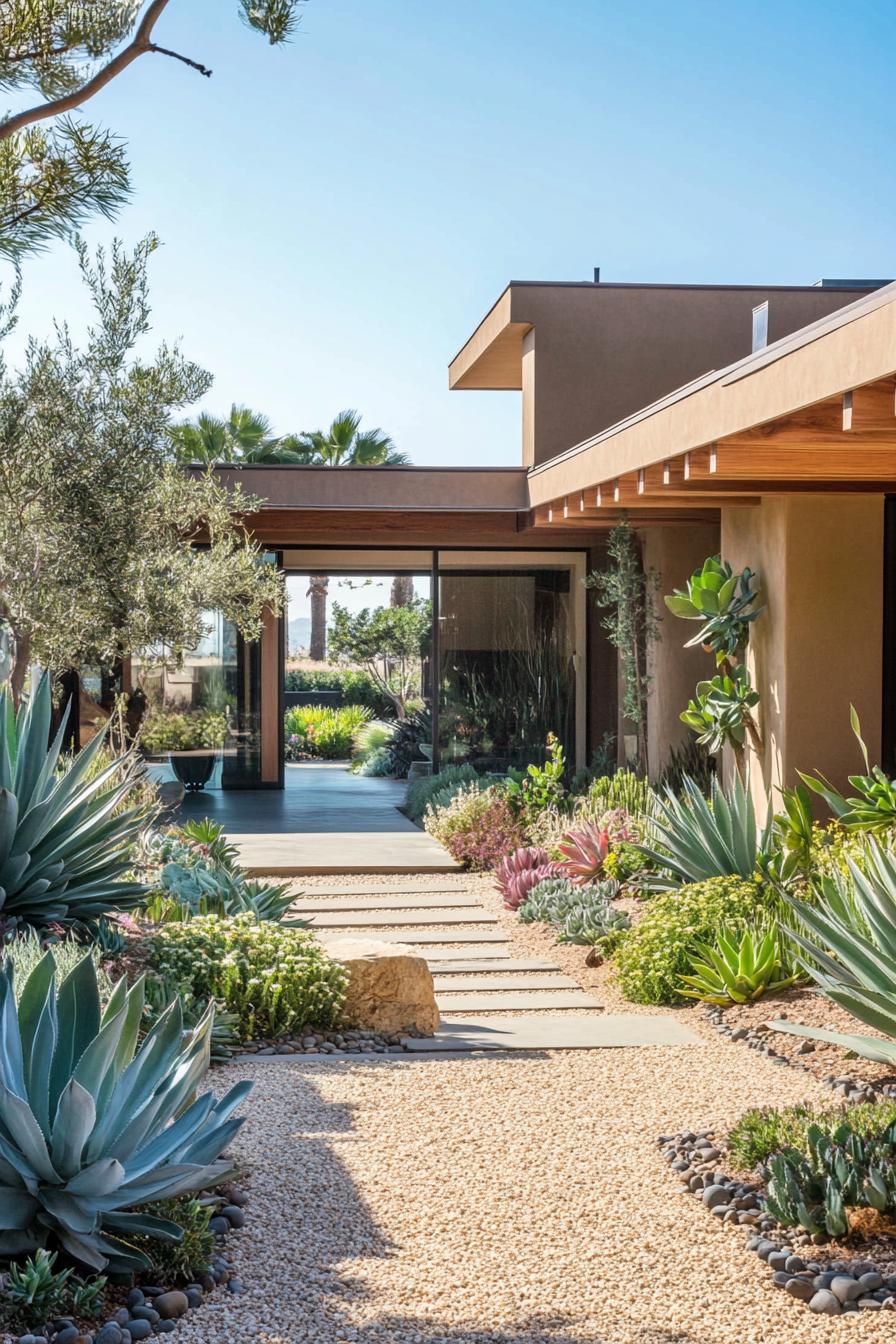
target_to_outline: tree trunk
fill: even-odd
[[[14,661],[9,681],[10,689],[12,694],[14,706],[18,709],[20,704],[25,681],[31,659],[31,639],[29,634],[14,635],[15,643]]]
[[[309,587],[306,594],[311,597],[311,629],[309,645],[309,656],[312,661],[325,661],[327,652],[327,608],[329,575],[315,575],[309,577]]]
[[[413,574],[403,574],[394,576],[391,587],[390,603],[391,607],[403,607],[410,606],[414,598],[414,587]]]

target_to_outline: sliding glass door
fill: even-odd
[[[440,765],[470,763],[482,770],[498,772],[545,759],[547,735],[555,734],[563,744],[570,763],[580,757],[577,634],[579,625],[575,567],[568,564],[513,563],[507,555],[486,565],[462,565],[443,554],[439,566],[438,645],[439,688],[438,709],[438,741]]]

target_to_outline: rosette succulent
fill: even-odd
[[[129,1243],[134,1236],[179,1242],[182,1232],[176,1223],[152,1213],[153,1203],[216,1185],[230,1174],[230,1164],[219,1157],[243,1122],[231,1115],[252,1084],[236,1084],[220,1102],[210,1093],[195,1095],[208,1066],[213,1010],[208,1011],[193,1031],[184,1033],[180,1004],[175,1000],[138,1045],[144,1001],[142,980],[131,988],[120,979],[102,1011],[94,962],[86,955],[58,985],[56,963],[48,951],[28,977],[16,1009],[13,962],[7,958],[0,977],[0,1254],[12,1258],[59,1247],[80,1264],[121,1274],[150,1268],[149,1257]]]

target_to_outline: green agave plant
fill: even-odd
[[[798,772],[805,785],[824,799],[831,811],[846,829],[860,831],[890,830],[896,823],[896,783],[889,778],[880,766],[871,766],[866,745],[862,737],[860,721],[855,707],[850,705],[850,723],[863,755],[866,774],[849,775],[849,783],[856,791],[857,797],[845,797],[822,775],[814,776]]]
[[[758,592],[752,587],[756,575],[748,568],[738,575],[733,572],[732,567],[717,556],[708,557],[701,568],[694,571],[688,580],[686,591],[676,590],[664,599],[667,608],[679,618],[702,621],[701,628],[685,646],[705,645],[714,652],[719,663],[732,657],[747,640],[750,626],[765,608],[754,606],[758,599]]]
[[[753,877],[774,846],[774,820],[770,804],[764,826],[758,824],[747,781],[736,774],[729,791],[724,791],[715,778],[711,782],[709,802],[691,777],[683,777],[680,797],[667,788],[664,796],[658,797],[654,813],[649,822],[650,842],[634,846],[657,868],[658,873],[647,880],[652,890],[670,890],[679,886],[721,876]]]
[[[798,961],[826,996],[864,1024],[882,1033],[886,1039],[804,1026],[784,1020],[770,1023],[776,1030],[838,1044],[863,1057],[891,1065],[896,1063],[896,850],[869,838],[862,868],[847,858],[848,874],[821,878],[816,883],[817,902],[813,905],[790,897],[785,898],[803,926],[787,932],[802,953]]]
[[[154,1202],[213,1186],[230,1175],[230,1164],[219,1157],[243,1122],[230,1116],[252,1085],[239,1083],[218,1103],[210,1092],[195,1098],[196,1090],[208,1067],[212,1009],[191,1033],[184,1034],[180,1006],[174,1001],[137,1047],[145,997],[142,980],[130,989],[120,980],[102,1013],[93,961],[86,955],[58,986],[55,961],[49,952],[29,975],[16,1010],[13,964],[8,958],[0,975],[0,1229],[0,1257],[17,1257],[58,1244],[73,1259],[94,1269],[124,1273],[151,1268],[149,1258],[127,1243],[133,1235],[177,1242],[182,1234],[177,1224],[146,1211]]]
[[[99,733],[64,773],[58,769],[65,733],[64,721],[50,743],[52,712],[50,679],[43,674],[29,700],[16,715],[9,692],[0,693],[0,920],[39,928],[51,923],[93,925],[106,911],[132,908],[141,902],[145,889],[141,884],[122,880],[131,864],[130,850],[147,818],[144,808],[120,810],[136,783],[141,767],[136,757],[120,758],[93,775],[94,759],[104,750],[105,732]]]
[[[719,929],[715,944],[697,943],[691,966],[692,973],[681,977],[681,994],[686,997],[719,1005],[751,1002],[765,994],[791,986],[799,976],[783,974],[780,938],[775,928],[761,929],[748,927],[740,929]]]

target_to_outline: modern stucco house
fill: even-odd
[[[657,570],[666,593],[712,552],[758,572],[768,606],[750,642],[754,682],[762,692],[763,783],[791,782],[795,768],[819,769],[839,779],[857,763],[847,710],[856,704],[870,751],[892,765],[896,748],[894,605],[896,597],[896,437],[896,286],[879,281],[826,281],[794,287],[510,283],[451,362],[448,382],[456,391],[502,389],[521,393],[521,456],[518,468],[395,468],[219,467],[220,476],[265,501],[249,524],[273,561],[296,573],[423,572],[432,574],[436,667],[465,649],[511,641],[510,605],[529,634],[554,630],[562,612],[569,685],[570,746],[582,763],[607,731],[619,733],[615,658],[580,581],[588,569],[602,563],[606,532],[623,515],[639,529],[645,564]],[[244,712],[258,723],[258,748],[231,782],[275,786],[282,781],[283,636],[272,619],[259,646],[238,651]],[[688,735],[677,716],[712,661],[701,651],[681,648],[687,633],[670,618],[657,645],[649,722],[651,768],[659,770],[671,745]]]

